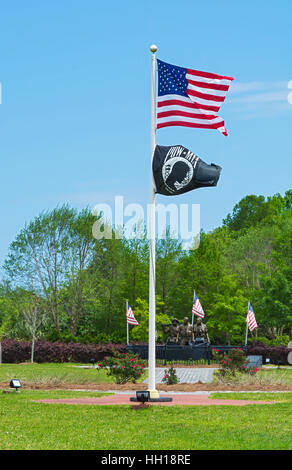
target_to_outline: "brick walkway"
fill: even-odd
[[[169,406],[180,405],[203,406],[217,405],[232,406],[257,405],[266,404],[272,404],[276,402],[249,400],[239,400],[217,399],[211,399],[207,394],[198,394],[194,395],[188,394],[169,394],[166,396],[170,396],[174,399],[170,402],[152,402],[147,404],[150,406]],[[87,405],[131,405],[137,407],[138,404],[134,402],[130,402],[130,398],[133,394],[116,394],[111,396],[105,396],[97,398],[87,398],[65,399],[58,399],[36,400],[39,402],[49,404]]]

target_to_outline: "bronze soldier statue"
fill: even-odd
[[[177,319],[175,317],[172,321],[172,323],[165,328],[164,329],[164,333],[168,333],[169,335],[166,340],[167,344],[178,344],[179,332],[179,323]]]
[[[184,317],[183,325],[182,323],[179,327],[180,344],[183,345],[187,345],[191,342],[193,341],[193,332],[191,324],[189,322],[187,317]]]
[[[209,343],[210,342],[208,334],[207,326],[203,323],[201,318],[200,317],[197,319],[197,323],[194,325],[193,329],[193,333],[195,342],[200,342],[205,341]]]

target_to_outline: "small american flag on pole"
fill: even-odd
[[[248,307],[248,313],[246,319],[247,324],[250,332],[251,331],[252,331],[258,327],[252,307],[249,302]]]
[[[137,325],[139,324],[134,315],[132,310],[130,306],[128,306],[128,309],[126,313],[127,321],[127,323],[133,325]]]
[[[218,112],[225,98],[231,83],[234,79],[231,77],[189,69],[173,65],[157,60],[158,66],[158,87],[157,110],[157,129],[168,126],[184,126],[196,128],[212,129],[216,129],[227,137],[227,132],[223,119],[217,115]]]
[[[205,315],[202,307],[198,298],[196,294],[194,292],[194,299],[193,303],[192,314],[197,316],[201,318],[204,318]]]

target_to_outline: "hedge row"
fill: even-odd
[[[279,363],[285,365],[289,364],[287,360],[288,354],[292,349],[288,349],[287,347],[283,346],[269,346],[263,343],[255,341],[248,345],[247,352],[248,355],[261,355],[263,358],[263,363],[265,364],[267,359],[270,359],[270,363],[277,364]]]
[[[36,363],[51,362],[57,363],[64,362],[91,363],[89,362],[93,359],[100,362],[106,356],[112,355],[113,348],[114,349],[124,353],[126,349],[126,345],[122,344],[114,344],[110,343],[104,344],[91,344],[69,343],[68,344],[59,342],[38,341],[35,343],[34,360]],[[31,355],[31,343],[26,341],[7,340],[2,340],[2,363],[20,363],[30,361]]]
[[[105,356],[110,356],[114,350],[121,352],[126,352],[126,344],[103,343],[97,344],[66,343],[43,341],[37,341],[35,344],[34,361],[38,363],[47,362],[53,362],[57,363],[64,362],[89,363],[93,358],[97,361],[103,360]],[[18,341],[10,339],[2,340],[2,363],[18,363],[30,361],[31,353],[31,343],[26,341]],[[247,355],[262,355],[264,364],[268,358],[272,364],[276,364],[280,361],[281,364],[288,364],[287,359],[288,353],[292,350],[282,346],[274,347],[258,342],[254,342],[247,347]]]

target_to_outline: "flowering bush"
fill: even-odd
[[[98,363],[99,369],[103,368],[107,370],[107,375],[114,377],[117,384],[123,384],[129,382],[136,383],[136,381],[144,375],[145,371],[145,366],[144,361],[140,359],[138,355],[135,355],[131,353],[120,353],[116,351],[113,351],[113,355],[106,357],[99,365]]]
[[[218,361],[221,365],[220,374],[222,376],[226,375],[231,376],[236,376],[237,372],[248,373],[251,375],[255,375],[259,369],[256,368],[250,369],[247,367],[248,361],[242,349],[239,348],[235,349],[231,349],[228,354],[222,354],[220,355],[218,350],[213,349],[212,352],[213,358]]]
[[[163,376],[162,382],[166,383],[168,385],[176,384],[180,381],[179,380],[176,374],[176,370],[172,367],[169,369],[164,371],[165,373],[164,378]]]

